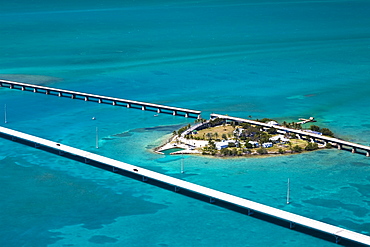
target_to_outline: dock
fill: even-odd
[[[316,122],[316,120],[314,120],[314,117],[310,117],[309,119],[301,118],[299,118],[300,122],[295,123],[298,124],[302,125],[305,124],[309,122]]]
[[[298,231],[346,246],[370,246],[370,236],[359,233],[296,214],[285,211],[223,192],[212,189],[169,176],[143,168],[79,149],[66,145],[0,126],[0,137],[15,142],[52,153],[110,171],[150,184],[193,198],[241,213],[256,218],[260,219]],[[265,233],[268,234],[268,228]]]
[[[162,105],[151,103],[137,101],[119,98],[105,96],[74,91],[55,88],[42,86],[31,84],[11,81],[5,80],[0,80],[0,87],[3,87],[11,89],[16,89],[29,92],[40,93],[48,95],[51,95],[73,99],[77,99],[86,101],[112,105],[115,106],[121,106],[129,108],[139,109],[145,111],[152,111],[157,113],[161,113],[170,114],[176,116],[181,116],[189,118],[201,118],[201,111],[182,108]]]

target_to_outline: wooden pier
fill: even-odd
[[[51,95],[73,99],[77,99],[92,102],[114,105],[115,106],[123,106],[123,107],[139,109],[146,111],[152,111],[157,113],[161,113],[170,114],[176,116],[181,116],[191,118],[201,118],[201,111],[175,107],[156,104],[143,102],[124,99],[111,97],[92,94],[74,91],[48,87],[31,84],[17,82],[4,80],[0,80],[0,87],[3,87],[11,89],[16,89],[29,92],[40,93],[48,95]]]
[[[302,216],[278,209],[229,194],[182,180],[165,175],[96,154],[51,141],[7,128],[0,127],[0,137],[59,155],[120,174],[181,194],[219,206],[233,210],[244,214],[283,226],[334,242],[347,246],[370,246],[370,236],[365,235]],[[266,231],[268,235],[268,229]]]
[[[352,149],[352,154],[360,150],[364,151],[366,156],[370,158],[370,146],[367,146],[346,141],[331,137],[321,135],[313,133],[300,130],[293,129],[277,125],[272,125],[252,120],[240,118],[217,114],[211,114],[211,118],[220,118],[237,122],[244,123],[248,123],[253,125],[260,126],[266,128],[274,128],[278,130],[282,131],[286,133],[292,133],[296,134],[298,138],[307,137],[315,141],[320,140],[326,143],[330,143],[336,145],[338,149],[342,149],[344,145]]]

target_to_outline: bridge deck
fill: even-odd
[[[324,136],[312,133],[294,129],[283,127],[284,126],[271,125],[264,123],[252,120],[240,118],[217,114],[211,114],[212,117],[216,117],[230,120],[240,122],[250,123],[251,124],[269,128],[273,127],[276,129],[301,135],[308,136],[313,138],[335,143],[348,146],[351,147],[356,148],[370,152],[370,147],[368,146],[363,145],[350,142],[331,137]]]
[[[136,166],[132,165],[99,155],[41,138],[3,127],[0,127],[0,134],[10,137],[18,138],[33,143],[71,154],[77,156],[98,162],[120,169],[133,173],[138,174],[146,178],[152,179],[179,188],[207,196],[212,199],[219,200],[264,214],[288,222],[296,224],[338,237],[343,238],[358,243],[364,244],[370,246],[370,236],[358,233],[342,228],[325,223],[312,219],[295,214],[278,209],[229,194],[202,186],[179,179],[155,172]]]
[[[36,90],[42,90],[43,93],[48,92],[55,92],[65,94],[72,96],[76,96],[77,95],[83,97],[87,97],[87,99],[93,98],[93,99],[110,101],[111,102],[120,102],[126,104],[131,104],[141,106],[167,110],[171,111],[188,113],[193,114],[199,117],[201,113],[201,111],[169,106],[151,103],[137,101],[125,99],[112,97],[93,94],[75,91],[61,89],[42,86],[32,84],[10,81],[4,80],[0,80],[0,87],[4,87],[5,85],[9,88],[11,88],[10,85],[24,87],[24,89],[29,88],[36,89],[35,93],[36,92],[40,93],[41,92]]]

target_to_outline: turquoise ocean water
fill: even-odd
[[[340,138],[366,145],[370,144],[369,96],[370,92],[370,1],[327,0],[277,1],[255,0],[205,1],[98,1],[36,1],[16,0],[2,3],[0,10],[0,78],[200,110],[206,118],[212,112],[239,117],[272,118],[282,121],[294,121],[301,117],[316,117],[318,125],[332,129]],[[83,164],[1,139],[0,144],[0,246],[290,246],[337,246],[328,242],[201,202]],[[192,156],[184,156],[185,174],[180,174],[181,157],[153,154],[152,148],[162,143],[174,130],[193,121],[189,119],[167,115],[153,117],[153,113],[0,88],[0,125],[80,148],[292,212],[369,235],[370,231],[370,159],[344,151],[326,150],[291,156],[245,159],[222,159]],[[287,178],[291,181],[291,204],[285,204]],[[99,149],[95,148],[95,127],[99,128]],[[7,125],[2,121],[5,103],[7,107]]]

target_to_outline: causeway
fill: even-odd
[[[370,236],[352,231],[316,220],[285,211],[223,192],[172,177],[143,168],[79,149],[66,145],[0,126],[0,137],[59,155],[108,170],[169,190],[194,198],[204,201],[248,215],[265,220],[319,237],[327,240],[346,245],[366,246],[370,246]]]

